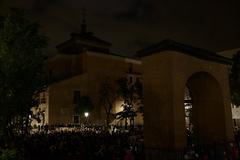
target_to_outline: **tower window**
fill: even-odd
[[[80,122],[80,117],[78,115],[74,115],[73,118],[73,123],[75,124],[79,124]]]

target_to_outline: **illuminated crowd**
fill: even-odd
[[[21,137],[16,137],[15,141],[18,159],[17,160],[64,160],[144,160],[145,158],[143,140],[143,128],[139,127],[135,127],[134,129],[114,128],[108,129],[102,126],[97,127],[95,126],[70,126],[57,125],[53,126],[45,126],[38,128],[33,132],[27,136]],[[240,130],[235,131],[235,132],[235,141],[227,143],[219,143],[205,148],[194,144],[193,141],[190,141],[184,151],[173,159],[196,160],[236,160],[240,159],[239,153],[240,149]],[[0,139],[0,146],[3,150],[5,146],[1,144],[1,137]]]
[[[32,134],[27,137],[21,142],[24,146],[21,151],[23,156],[25,160],[41,160],[45,159],[68,160],[135,160],[139,159],[140,160],[144,158],[143,151],[143,139],[142,130],[136,129],[127,131],[119,130],[114,132],[110,132],[104,128],[100,127],[99,128],[95,127],[88,128],[87,126],[83,128],[77,128],[69,130],[63,130],[65,129],[57,130],[45,130]]]

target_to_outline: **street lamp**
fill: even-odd
[[[88,112],[84,112],[85,120],[85,125],[89,124],[88,123],[88,119],[89,113]]]
[[[84,115],[86,118],[90,115],[89,114],[88,112],[85,112]]]

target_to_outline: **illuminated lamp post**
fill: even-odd
[[[86,118],[90,115],[89,114],[88,112],[85,112],[84,115]]]
[[[84,112],[85,120],[85,124],[87,124],[89,113],[88,112]]]

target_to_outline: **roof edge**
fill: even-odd
[[[148,47],[138,51],[137,52],[136,56],[141,57],[141,58],[144,57],[149,56],[158,52],[167,51],[165,50],[176,51],[185,54],[201,59],[212,61],[216,62],[230,65],[232,64],[232,60],[229,58],[227,58],[217,54],[214,52],[204,49],[200,48],[185,44],[180,43],[173,40],[168,39],[161,41],[161,42]]]

